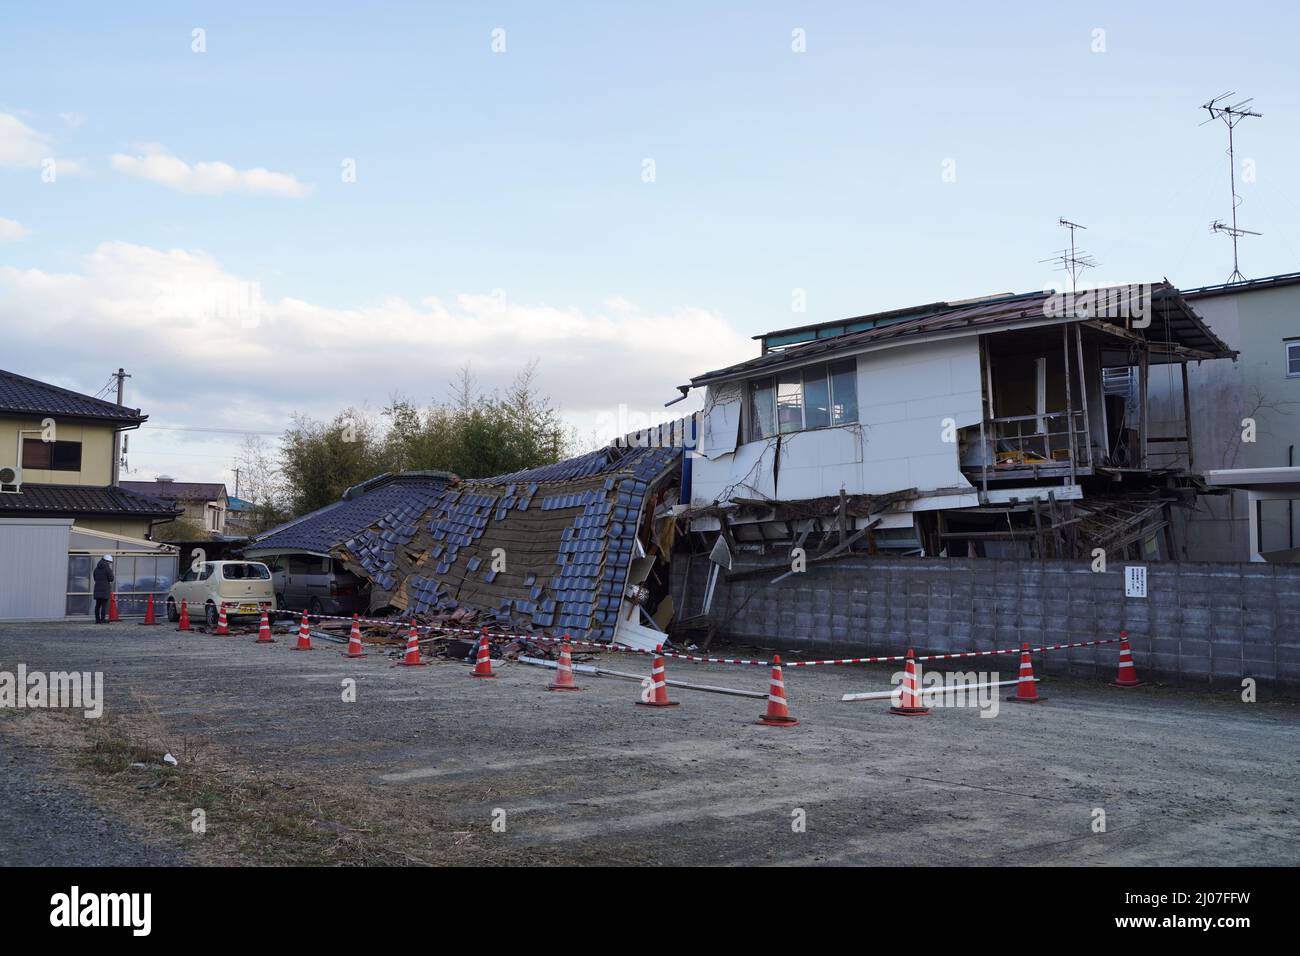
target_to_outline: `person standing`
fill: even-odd
[[[108,623],[108,612],[109,602],[115,580],[112,555],[104,555],[96,565],[93,571],[93,589],[95,621],[97,624]]]

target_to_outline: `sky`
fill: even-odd
[[[698,407],[698,398],[664,409],[691,377],[756,355],[756,333],[939,300],[1046,288],[1063,280],[1048,259],[1069,242],[1059,217],[1085,224],[1078,241],[1099,263],[1089,282],[1168,280],[1188,288],[1227,280],[1232,244],[1208,225],[1232,214],[1226,130],[1199,106],[1232,89],[1264,115],[1236,128],[1239,224],[1263,234],[1241,240],[1241,269],[1249,278],[1300,270],[1300,72],[1294,52],[1300,8],[1273,0],[1236,8],[1217,3],[793,3],[58,3],[8,5],[0,35],[0,367],[95,395],[119,366],[130,372],[125,401],[151,418],[130,440],[129,477],[227,481],[244,433],[262,433],[271,444],[297,413],[324,420],[349,405],[377,411],[398,395],[420,403],[445,398],[458,369],[468,365],[482,389],[502,388],[532,360],[539,384],[580,436],[601,438]]]

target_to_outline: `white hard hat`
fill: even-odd
[[[104,560],[111,563],[114,560],[112,554],[107,554],[104,556]]]

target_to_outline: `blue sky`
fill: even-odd
[[[9,7],[0,36],[0,111],[22,125],[0,128],[0,220],[17,224],[0,243],[0,318],[19,331],[0,366],[93,391],[118,363],[133,371],[134,397],[157,422],[278,431],[294,410],[322,416],[346,404],[381,405],[396,390],[424,401],[466,360],[490,387],[536,357],[543,385],[582,430],[620,403],[651,411],[690,376],[748,355],[755,332],[940,299],[1042,287],[1058,276],[1041,261],[1067,242],[1060,215],[1088,225],[1081,242],[1102,264],[1090,278],[1109,282],[1167,277],[1184,287],[1223,281],[1231,270],[1230,243],[1207,226],[1229,214],[1226,133],[1197,107],[1215,93],[1235,88],[1265,115],[1238,128],[1238,160],[1254,160],[1257,180],[1242,185],[1241,223],[1265,234],[1243,241],[1242,266],[1248,277],[1300,270],[1300,185],[1295,178],[1300,97],[1293,47],[1300,21],[1293,4],[999,4],[996,13],[967,4],[287,4],[115,4],[108,8],[52,3]],[[139,437],[133,468],[219,478],[233,437],[174,433]],[[188,291],[231,280],[261,302],[257,328],[212,327],[174,289],[149,307],[147,291],[189,273]],[[288,189],[192,191],[139,172],[148,157],[284,174]],[[54,183],[41,182],[36,153],[76,163]],[[206,53],[191,51],[193,29],[206,30]],[[792,52],[792,30],[806,31],[806,53]],[[793,289],[806,291],[807,312],[792,312]],[[356,160],[356,182],[341,181],[344,160]],[[491,50],[495,28],[505,29],[505,53]]]

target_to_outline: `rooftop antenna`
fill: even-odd
[[[1236,191],[1235,178],[1234,127],[1243,119],[1249,117],[1261,117],[1261,114],[1250,109],[1253,97],[1228,105],[1236,95],[1232,90],[1218,95],[1202,106],[1209,114],[1209,118],[1200,125],[1205,125],[1215,120],[1222,120],[1228,129],[1229,146],[1227,151],[1230,161],[1230,182],[1232,194],[1232,219],[1231,227],[1216,219],[1210,226],[1211,231],[1229,235],[1232,239],[1234,268],[1227,283],[1244,282],[1245,278],[1239,269],[1238,250],[1238,239],[1244,235],[1261,235],[1261,233],[1241,228],[1237,224],[1237,208],[1243,201]]]
[[[1058,219],[1058,225],[1070,229],[1070,245],[1069,249],[1062,250],[1054,256],[1039,262],[1059,262],[1061,271],[1067,272],[1071,279],[1071,294],[1076,294],[1078,276],[1084,268],[1095,268],[1098,264],[1091,255],[1082,250],[1076,249],[1076,241],[1075,236],[1076,230],[1088,228],[1086,226],[1070,221],[1062,217]]]

